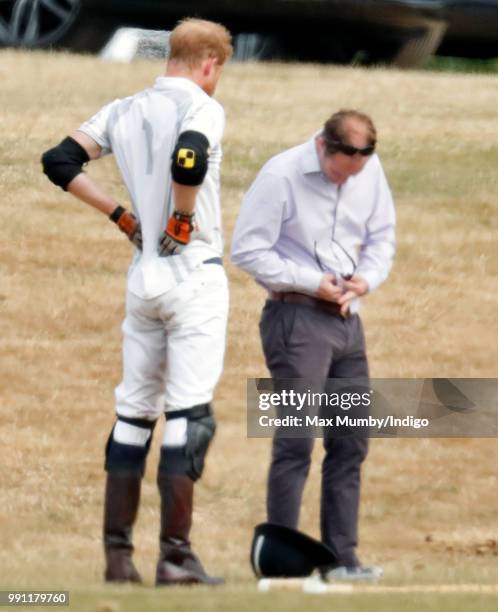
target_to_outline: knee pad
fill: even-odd
[[[166,414],[166,421],[165,442],[161,448],[161,455],[159,467],[159,471],[165,473],[187,475],[194,481],[198,480],[202,475],[206,455],[216,429],[216,424],[210,404],[202,404],[188,409],[176,411]],[[175,437],[172,433],[174,421],[183,418],[186,425],[186,436],[184,427],[179,427]],[[171,422],[172,427],[168,433],[168,426]]]
[[[129,418],[118,415],[118,419],[111,432],[107,442],[105,454],[105,470],[109,472],[125,471],[134,473],[138,473],[143,476],[145,469],[146,458],[150,448],[155,422],[142,419]]]

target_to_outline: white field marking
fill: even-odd
[[[314,576],[306,578],[263,578],[259,580],[257,588],[259,592],[268,592],[274,590],[304,591],[308,593],[323,593],[327,592],[342,593],[353,593],[353,585],[349,583],[337,583],[333,584],[325,582]]]
[[[330,594],[343,594],[366,593],[376,594],[415,593],[447,593],[498,594],[498,585],[488,584],[447,584],[390,586],[343,583],[328,583],[314,577],[308,578],[292,578],[288,579],[274,578],[263,578],[258,581],[258,592],[264,592],[279,590],[302,591],[307,593]]]

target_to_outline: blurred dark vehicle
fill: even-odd
[[[439,12],[440,18],[448,23],[446,34],[438,51],[440,55],[456,56],[481,59],[498,57],[498,0],[447,0],[441,3],[442,7]]]
[[[0,46],[36,48],[67,48],[77,51],[96,51],[102,48],[116,27],[123,26],[157,29],[171,29],[180,17],[197,16],[223,22],[235,35],[235,58],[240,60],[251,59],[277,59],[348,63],[353,61],[365,64],[394,63],[400,66],[417,66],[437,51],[449,23],[448,45],[455,52],[464,48],[469,40],[484,40],[492,49],[498,39],[498,0],[469,2],[429,0],[253,0],[249,2],[237,0],[44,0],[0,0]]]

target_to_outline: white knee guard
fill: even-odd
[[[118,415],[118,419],[113,428],[109,437],[106,448],[106,456],[105,467],[106,471],[123,471],[144,473],[146,457],[150,448],[155,421],[149,421],[142,419],[135,419],[124,417]]]

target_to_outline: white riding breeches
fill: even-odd
[[[115,390],[117,414],[125,417],[155,420],[164,412],[172,411],[210,402],[222,371],[225,347],[229,300],[227,279],[222,265],[204,263],[191,273],[189,277],[166,293],[149,300],[144,300],[129,292],[127,296],[126,315],[122,328],[123,334],[123,380]]]

